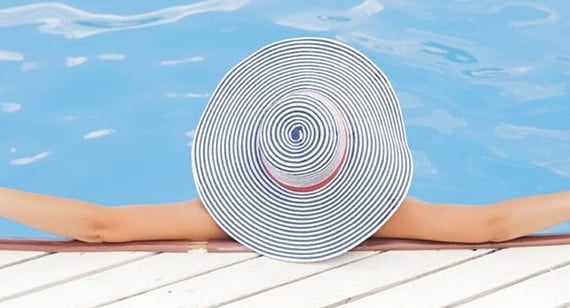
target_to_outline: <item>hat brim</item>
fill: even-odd
[[[392,87],[383,72],[361,52],[341,42],[320,38],[295,38],[281,41],[265,46],[239,63],[226,74],[211,97],[201,118],[194,139],[192,161],[195,181],[200,198],[211,216],[229,236],[257,253],[283,260],[300,262],[319,261],[337,256],[349,250],[371,236],[392,216],[407,194],[413,174],[412,157],[408,146],[399,103]],[[345,161],[333,180],[325,186],[313,191],[293,191],[278,184],[269,176],[263,166],[257,138],[267,108],[288,94],[304,90],[316,91],[332,99],[345,116],[349,139]]]

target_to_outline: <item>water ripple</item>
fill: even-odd
[[[19,111],[22,107],[22,105],[18,103],[6,103],[2,102],[1,104],[0,102],[0,111],[6,113],[11,113]]]
[[[498,137],[510,139],[522,140],[528,137],[538,137],[542,138],[555,139],[559,140],[566,141],[570,140],[570,131],[559,130],[542,128],[540,127],[523,126],[505,123],[500,123],[495,129],[495,133]]]
[[[285,26],[311,31],[326,31],[337,28],[349,27],[353,26],[360,21],[377,13],[383,10],[382,4],[376,0],[364,0],[363,2],[347,10],[339,10],[319,9],[315,11],[309,10],[304,10],[296,13],[283,16],[276,19],[274,23]]]
[[[33,156],[19,158],[11,161],[10,160],[10,164],[16,166],[28,165],[33,163],[39,160],[41,160],[45,158],[51,154],[51,152],[50,151],[46,151]]]
[[[522,66],[518,67],[509,69],[496,67],[490,67],[477,69],[469,70],[464,71],[464,74],[469,77],[476,78],[496,78],[511,77],[520,75],[524,75],[534,68],[530,66]]]
[[[39,31],[52,34],[61,35],[67,38],[77,39],[107,32],[131,29],[148,27],[175,22],[187,16],[214,11],[231,11],[236,10],[248,4],[250,0],[209,0],[187,5],[174,6],[141,14],[126,16],[118,15],[90,13],[61,3],[41,3],[0,9],[0,27],[11,27],[20,25],[39,24]]]
[[[0,61],[21,61],[25,58],[24,57],[21,53],[12,51],[4,50],[0,50]]]
[[[429,41],[422,44],[424,45],[423,52],[435,55],[440,56],[452,62],[466,64],[477,63],[477,58],[468,51],[448,46],[442,43],[433,41]]]
[[[521,8],[525,8],[537,12],[541,13],[545,16],[534,19],[520,20],[510,22],[509,25],[512,27],[517,28],[542,25],[551,24],[558,22],[561,18],[560,13],[552,9],[547,6],[542,4],[528,3],[521,3],[515,2],[513,3],[503,3],[492,8],[490,10],[491,13],[498,13],[506,9]]]

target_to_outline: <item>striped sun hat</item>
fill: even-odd
[[[209,213],[222,229],[238,242],[258,253],[282,260],[304,262],[323,260],[342,254],[371,236],[387,221],[400,205],[410,186],[413,168],[398,100],[387,78],[375,64],[359,51],[341,42],[322,38],[294,38],[267,45],[243,60],[226,74],[211,97],[198,125],[193,147],[193,170],[198,192]]]

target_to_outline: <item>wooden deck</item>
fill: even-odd
[[[208,253],[198,250],[182,253],[124,252],[50,253],[15,251],[0,252],[0,307],[205,307],[216,306],[239,307],[316,307],[345,305],[351,307],[570,307],[570,245],[500,249],[423,251],[350,252],[340,257],[321,263],[297,264],[277,261],[251,253]]]

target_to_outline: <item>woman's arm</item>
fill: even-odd
[[[421,239],[449,242],[476,243],[505,241],[531,234],[570,220],[570,192],[562,192],[507,200],[483,206],[474,206],[451,204],[429,204],[415,199],[407,198],[393,216],[374,236],[382,237]]]
[[[202,240],[227,238],[225,234],[213,221],[199,200],[156,205],[132,205],[117,207],[105,207],[84,201],[38,194],[4,188],[0,188],[0,216],[25,224],[43,231],[88,242],[121,242],[138,240],[175,239]]]

